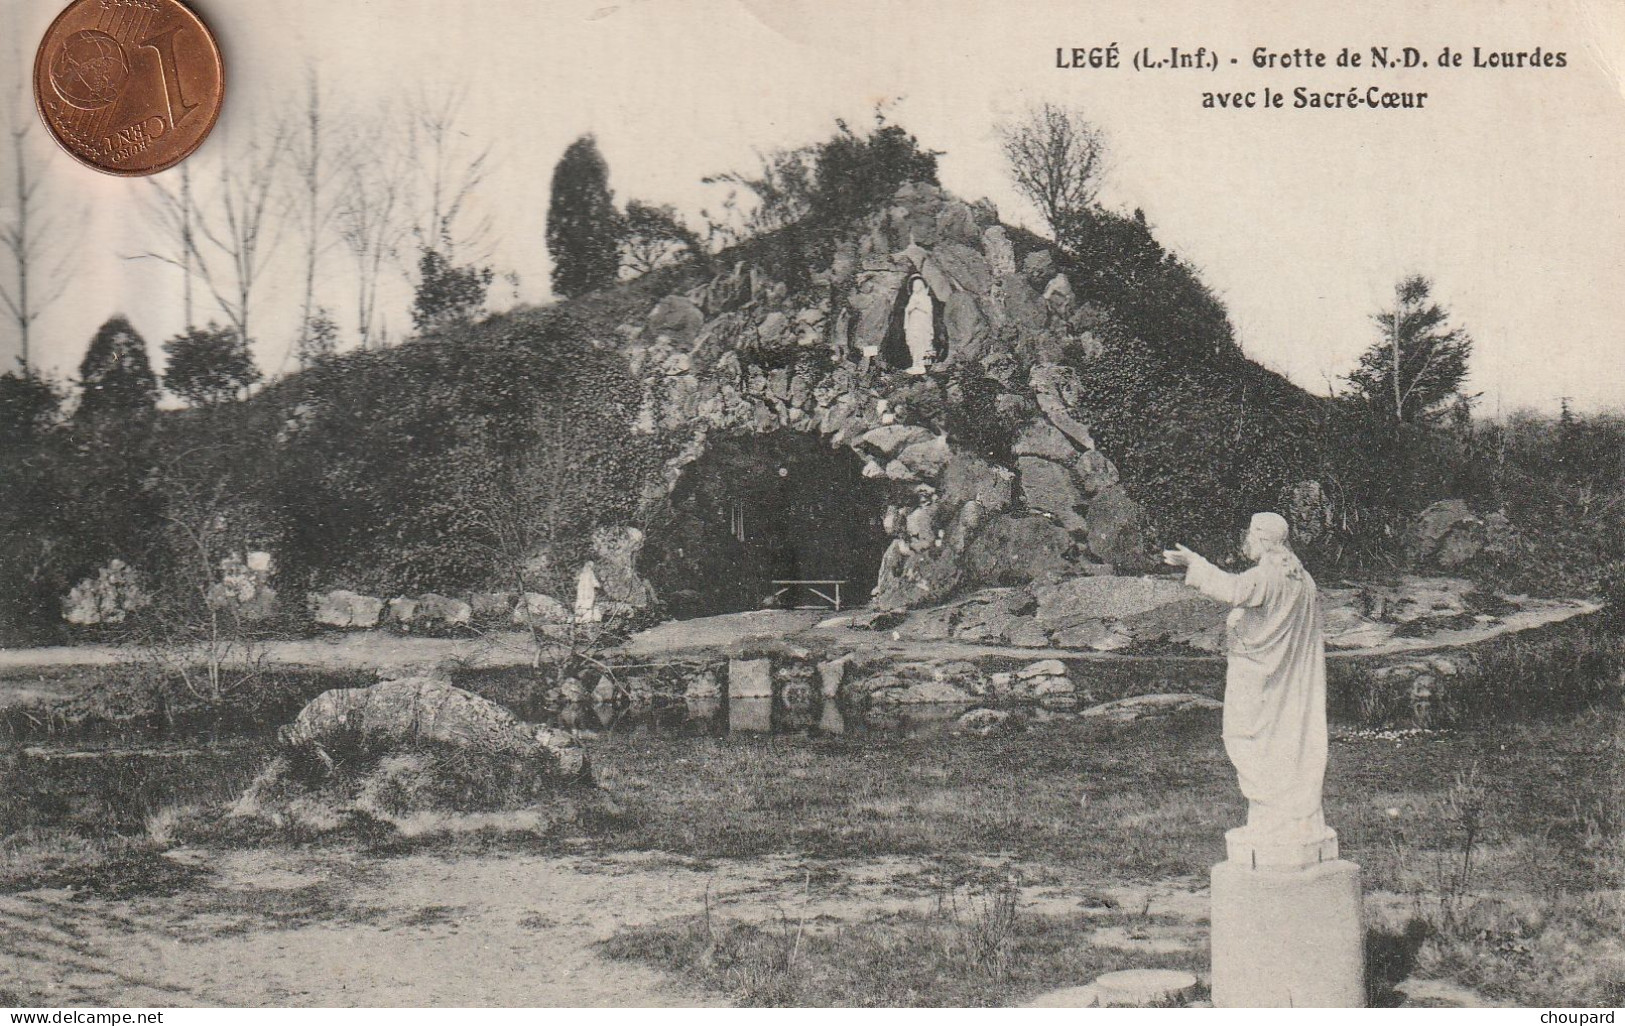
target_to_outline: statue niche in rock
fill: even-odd
[[[940,363],[947,351],[947,339],[943,314],[944,303],[933,294],[927,280],[918,273],[908,277],[896,296],[890,322],[879,353],[882,365],[888,369],[922,376],[934,365]]]

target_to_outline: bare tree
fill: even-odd
[[[227,268],[224,279],[212,271],[210,261],[199,260],[203,280],[224,315],[234,324],[245,343],[252,343],[250,313],[253,290],[264,271],[275,247],[280,220],[271,208],[276,189],[278,164],[283,154],[287,127],[279,122],[265,139],[254,137],[246,149],[232,159],[223,161],[218,182],[216,217],[199,219],[198,230]]]
[[[192,167],[189,161],[179,165],[177,180],[172,184],[158,177],[150,178],[151,190],[146,197],[145,215],[156,236],[163,241],[125,259],[151,259],[173,267],[181,273],[183,289],[183,310],[185,330],[189,331],[195,326],[194,281],[197,276],[197,242],[195,228],[197,213],[192,190]]]
[[[16,327],[20,345],[20,360],[25,377],[31,373],[31,329],[43,311],[62,296],[71,277],[71,235],[59,220],[46,215],[46,176],[39,173],[30,137],[34,119],[22,103],[22,88],[18,85],[8,106],[6,132],[12,176],[9,207],[0,202],[0,249],[10,258],[10,272],[0,283],[0,304]]]
[[[415,180],[410,205],[411,230],[417,250],[434,252],[453,265],[460,258],[466,262],[477,262],[487,257],[494,225],[490,216],[471,209],[469,202],[492,169],[491,146],[474,143],[458,125],[466,97],[466,87],[439,94],[421,93],[406,113],[406,138],[408,150],[414,155]]]
[[[303,282],[301,313],[295,343],[281,360],[284,368],[290,353],[297,356],[301,369],[305,366],[307,353],[318,351],[331,339],[313,337],[313,330],[326,331],[331,322],[326,320],[316,301],[316,283],[321,259],[338,240],[334,228],[338,207],[335,194],[335,177],[345,159],[343,152],[334,152],[330,122],[324,111],[324,96],[315,67],[307,68],[306,87],[302,104],[288,140],[290,206],[302,242]]]
[[[135,259],[154,259],[181,269],[187,287],[186,314],[189,329],[192,325],[191,285],[194,279],[202,283],[221,313],[245,342],[252,341],[251,320],[253,293],[267,267],[277,241],[280,220],[274,207],[279,168],[287,135],[286,125],[278,122],[269,132],[252,136],[246,146],[219,160],[218,178],[200,200],[187,173],[172,185],[161,177],[152,177],[148,216],[165,240],[166,249],[149,249],[136,255]]]
[[[400,246],[408,231],[401,224],[400,212],[405,203],[403,180],[410,152],[392,143],[394,135],[383,118],[361,130],[346,162],[335,219],[338,235],[355,266],[357,329],[361,347],[365,349],[377,344],[377,297],[383,268],[398,259]]]
[[[1086,210],[1095,200],[1104,167],[1106,143],[1103,131],[1078,112],[1044,102],[1017,121],[1000,126],[999,130],[1010,176],[1019,191],[1039,210],[1052,232],[1058,232],[1065,215]]]

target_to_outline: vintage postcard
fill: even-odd
[[[1613,0],[1241,4],[943,0],[374,0],[0,0],[0,886],[0,1003],[26,1013],[202,1007],[1531,1007],[1582,1024],[1625,1002],[1625,751],[1625,288],[1625,7]]]

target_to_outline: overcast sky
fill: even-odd
[[[1625,374],[1619,357],[1625,311],[1619,256],[1625,237],[1624,5],[1615,0],[1526,3],[1477,2],[1325,3],[1044,3],[602,0],[282,0],[272,3],[196,0],[228,59],[229,94],[219,130],[192,161],[194,175],[214,175],[235,145],[296,99],[307,62],[315,62],[337,108],[365,117],[398,95],[466,88],[464,127],[471,145],[492,144],[497,167],[476,201],[498,223],[491,262],[519,274],[518,301],[548,299],[544,233],[549,173],[566,145],[584,131],[598,134],[617,197],[674,203],[692,215],[722,198],[701,176],[754,165],[754,152],[827,138],[837,116],[861,122],[876,101],[892,100],[891,117],[941,152],[942,184],[965,198],[992,197],[1008,222],[1036,220],[1007,184],[993,126],[1013,112],[1045,100],[1083,108],[1110,136],[1109,205],[1143,208],[1161,240],[1190,261],[1227,304],[1246,352],[1321,393],[1374,338],[1369,315],[1390,301],[1395,280],[1413,270],[1436,281],[1436,295],[1477,340],[1472,382],[1488,412],[1526,406],[1550,410],[1566,395],[1582,410],[1625,408]],[[80,226],[77,278],[36,328],[36,362],[69,375],[99,322],[125,311],[154,348],[181,326],[179,277],[161,264],[120,259],[153,245],[140,209],[145,183],[99,176],[54,153],[36,131],[56,202]],[[1253,48],[1369,51],[1413,45],[1431,65],[1441,49],[1564,52],[1563,69],[1253,69]],[[279,367],[296,328],[299,266],[290,232],[254,305],[261,365]],[[1117,43],[1123,54],[1203,46],[1220,54],[1216,71],[1057,70],[1054,49]],[[1365,87],[1428,92],[1424,110],[1292,110],[1292,90]],[[60,0],[0,0],[25,53],[9,73],[21,76]],[[1268,88],[1287,94],[1286,110],[1202,110],[1203,91]],[[336,311],[350,343],[354,286],[337,251],[330,253],[318,298]],[[379,312],[397,337],[410,327],[405,272],[394,271]],[[16,354],[13,332],[0,325],[0,358]],[[515,302],[514,289],[498,283],[494,306]]]

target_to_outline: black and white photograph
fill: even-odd
[[[46,1015],[92,1009],[807,1008],[1511,1008],[1606,1024],[1625,999],[1625,12],[1621,0],[1305,3],[940,0],[0,0],[0,1007]]]

